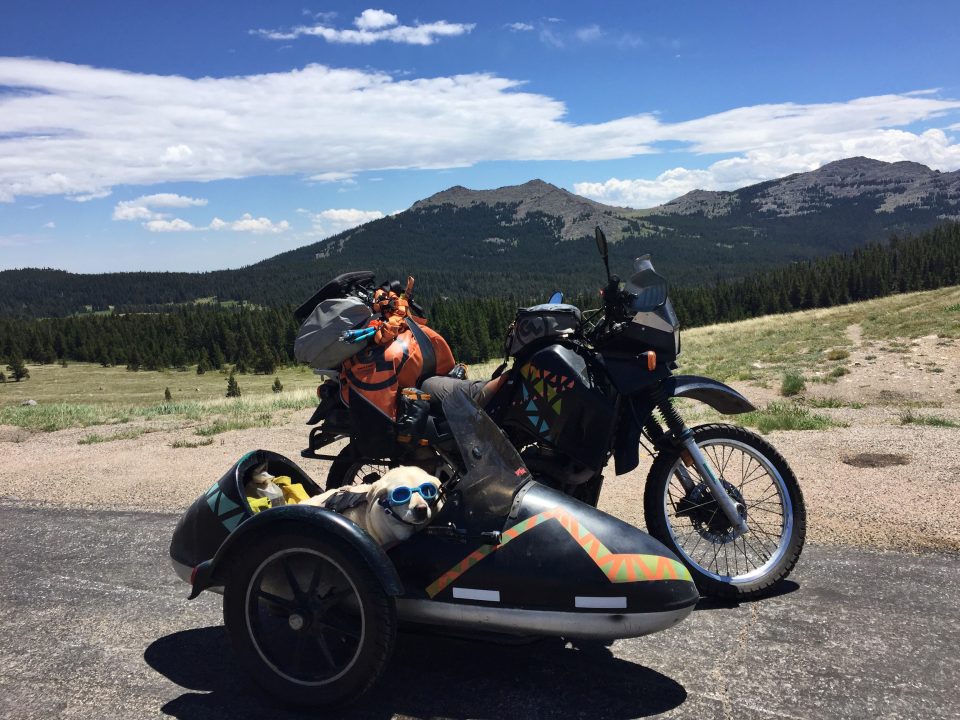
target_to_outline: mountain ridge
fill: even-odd
[[[457,185],[417,202],[404,211],[238,269],[189,273],[155,272],[84,274],[32,269],[0,271],[0,316],[53,316],[114,307],[136,310],[212,297],[271,306],[302,301],[332,277],[348,270],[371,269],[382,279],[416,276],[421,297],[451,296],[468,297],[510,296],[524,302],[561,288],[568,292],[595,291],[601,269],[592,238],[595,225],[601,224],[610,240],[611,266],[623,273],[635,256],[652,252],[659,270],[676,284],[692,285],[739,278],[756,271],[852,250],[869,242],[886,241],[891,235],[916,233],[960,216],[960,171],[941,173],[916,163],[886,163],[866,158],[848,158],[807,173],[795,174],[732,191],[693,191],[660,206],[642,211],[602,204],[540,180],[489,190],[471,190]]]
[[[596,225],[600,224],[612,241],[619,240],[622,234],[621,225],[611,219],[620,216],[631,216],[637,212],[630,208],[607,205],[573,193],[540,179],[534,179],[522,184],[486,190],[474,190],[458,185],[416,202],[411,206],[410,210],[420,210],[435,206],[447,204],[463,208],[481,204],[489,206],[504,205],[516,205],[515,217],[523,218],[532,213],[542,212],[563,219],[561,239],[568,240],[592,234]]]
[[[758,212],[770,212],[782,217],[814,212],[825,203],[838,198],[873,197],[880,200],[875,212],[893,212],[899,208],[926,203],[925,207],[932,207],[937,203],[931,197],[941,193],[940,203],[945,202],[953,208],[952,214],[944,213],[943,219],[960,219],[960,171],[943,173],[912,161],[886,162],[859,156],[828,163],[813,171],[798,173],[732,191],[715,191],[695,190],[645,212],[649,214],[694,214],[702,212],[712,217],[728,214],[740,204],[743,196],[758,189],[752,204]]]

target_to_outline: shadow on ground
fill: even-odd
[[[734,599],[723,599],[708,597],[701,597],[695,608],[696,611],[734,609],[739,607],[744,603],[749,604],[787,595],[796,591],[800,588],[799,584],[791,580],[783,580],[767,591],[763,597],[756,600],[739,601]]]
[[[547,639],[521,646],[462,640],[404,632],[398,636],[395,654],[383,678],[364,699],[339,713],[323,713],[324,717],[369,718],[384,720],[397,714],[421,717],[475,718],[480,717],[576,717],[634,718],[662,713],[683,703],[688,695],[681,685],[657,671],[613,657],[610,650],[597,642],[574,648],[558,639]],[[280,707],[240,672],[222,625],[175,633],[158,639],[147,648],[143,657],[151,667],[187,691],[160,708],[165,714],[186,720],[317,717],[317,713]]]

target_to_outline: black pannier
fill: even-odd
[[[558,304],[542,304],[519,309],[515,320],[508,331],[506,349],[508,356],[516,356],[526,348],[547,339],[556,339],[572,335],[581,322],[581,311],[573,305],[556,303]]]

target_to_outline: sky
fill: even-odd
[[[0,14],[0,268],[48,267],[80,272],[143,270],[198,271],[247,265],[407,208],[416,201],[455,185],[484,190],[539,179],[605,203],[640,208],[656,206],[693,189],[730,190],[858,155],[889,161],[912,160],[942,171],[960,170],[960,3],[916,1],[694,2],[435,2],[399,3],[226,0],[147,2],[134,1],[4,0]]]

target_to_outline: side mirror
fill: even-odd
[[[607,259],[608,255],[607,241],[604,232],[598,224],[595,228],[595,238],[599,254],[605,260]]]

